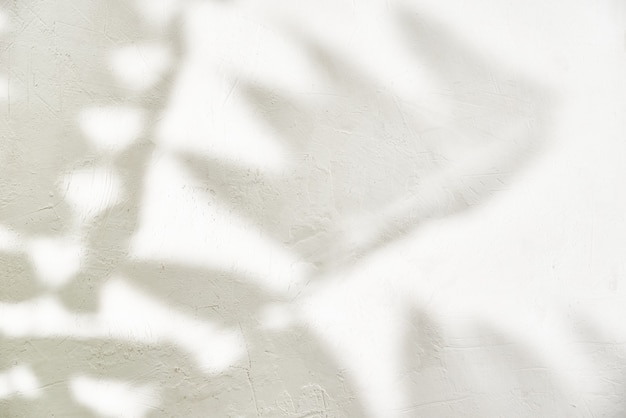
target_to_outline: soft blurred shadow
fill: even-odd
[[[446,321],[448,328],[433,318],[431,313],[415,310],[410,321],[405,343],[406,375],[403,379],[413,405],[402,410],[405,416],[468,417],[530,416],[535,417],[572,416],[588,416],[582,409],[577,410],[573,400],[562,390],[563,386],[558,370],[533,349],[530,343],[511,336],[509,332],[498,328],[489,323],[477,323],[467,318],[459,319],[465,326],[455,332],[450,330],[450,321]]]
[[[118,273],[139,286],[151,300],[194,318],[237,330],[244,337],[246,354],[218,375],[206,374],[188,354],[171,342],[140,343],[130,334],[127,339],[29,335],[3,339],[0,360],[4,370],[19,362],[30,366],[40,385],[40,397],[32,400],[16,396],[0,400],[0,415],[9,417],[59,416],[68,417],[100,416],[83,405],[73,390],[91,379],[125,382],[136,388],[154,387],[157,397],[144,416],[216,416],[330,416],[364,416],[349,379],[308,330],[286,318],[286,326],[268,328],[258,320],[266,309],[282,302],[249,282],[248,278],[227,271],[200,269],[170,262],[135,262],[129,255],[129,241],[136,232],[145,180],[144,172],[155,149],[151,139],[170,94],[183,53],[179,23],[173,15],[170,26],[156,30],[124,2],[95,3],[87,1],[58,5],[27,1],[9,5],[12,18],[18,25],[3,45],[3,62],[8,63],[13,97],[2,111],[3,142],[0,222],[17,236],[16,247],[1,254],[4,268],[0,276],[3,303],[35,301],[41,295],[55,295],[75,316],[101,313],[101,291]],[[117,60],[108,61],[109,51],[127,50],[144,42],[168,48],[171,66],[153,86],[133,84],[132,68],[125,68],[121,78],[113,75]],[[51,243],[40,251],[56,251],[55,243],[69,239],[81,247],[79,272],[66,274],[55,286],[46,280],[46,274],[38,274],[34,243],[43,238]],[[120,179],[110,200],[102,199],[94,188],[101,180],[100,172],[105,172],[104,187],[112,187],[107,172]],[[143,114],[139,128],[128,114],[115,109],[139,109]],[[65,179],[78,173],[87,179],[73,190]],[[120,142],[116,136],[126,135],[129,130],[141,131]],[[44,257],[43,262],[55,267],[54,256]],[[79,396],[89,398],[88,388]]]
[[[84,0],[60,5],[27,0],[6,6],[14,29],[2,39],[1,61],[6,64],[10,97],[1,114],[2,142],[0,196],[0,223],[18,237],[16,248],[0,253],[3,307],[36,300],[40,296],[55,296],[75,317],[102,312],[101,296],[114,275],[133,283],[151,303],[202,323],[241,334],[246,352],[219,373],[208,373],[175,341],[137,342],[138,338],[24,335],[12,338],[2,336],[1,371],[21,362],[29,365],[41,383],[42,397],[32,400],[16,397],[0,400],[0,414],[12,417],[55,416],[88,418],[96,414],[78,403],[72,387],[77,378],[112,379],[140,388],[154,386],[157,396],[145,416],[236,416],[367,417],[351,376],[324,343],[288,307],[291,300],[257,285],[248,275],[232,270],[201,268],[170,260],[139,261],[130,255],[129,244],[137,230],[146,183],[145,172],[155,154],[166,152],[152,140],[173,91],[186,51],[175,6],[151,9],[150,19],[131,10],[125,1],[97,3]],[[328,271],[345,267],[412,232],[421,222],[459,213],[482,203],[509,184],[543,144],[553,105],[542,88],[523,76],[506,71],[429,20],[413,20],[405,10],[396,17],[408,48],[440,79],[448,110],[434,117],[420,105],[429,98],[403,99],[360,67],[304,31],[287,30],[327,82],[322,91],[290,92],[242,78],[234,94],[242,95],[289,152],[288,167],[282,172],[265,172],[188,152],[173,153],[206,189],[277,242],[295,251],[299,258],[317,267],[309,279],[321,279]],[[417,403],[406,415],[451,408],[476,408],[468,388],[473,377],[466,369],[481,359],[457,360],[452,366],[443,361],[445,345],[434,324],[418,315],[407,348],[408,389]],[[55,257],[67,257],[60,247],[79,248],[77,273]],[[512,356],[524,364],[527,354],[513,350],[486,356]],[[143,77],[134,67],[151,61],[155,67]],[[55,268],[62,270],[54,281],[45,276]],[[468,397],[457,404],[446,398],[459,395]],[[467,385],[460,391],[449,386],[456,381]]]
[[[301,30],[285,31],[308,55],[317,72],[328,79],[328,85],[312,91],[285,91],[275,86],[238,79],[237,89],[290,151],[288,170],[279,174],[254,172],[234,164],[187,154],[181,156],[204,184],[243,215],[266,228],[275,239],[295,249],[303,258],[317,267],[316,278],[343,265],[349,265],[393,241],[400,239],[424,221],[460,213],[484,203],[492,196],[505,189],[544,145],[552,113],[552,94],[527,76],[499,66],[496,62],[455,37],[443,25],[425,18],[417,19],[407,9],[397,13],[397,22],[407,47],[438,78],[437,99],[443,99],[449,109],[439,114],[430,112],[419,104],[429,101],[424,92],[416,91],[413,100],[400,99],[392,90]]]
[[[608,326],[612,325],[610,321],[603,321],[588,314],[579,313],[573,318],[575,337],[575,345],[581,354],[589,362],[581,368],[580,373],[589,381],[592,391],[597,396],[592,396],[586,403],[587,409],[592,413],[600,414],[607,410],[614,411],[615,416],[623,416],[626,412],[626,342],[623,337],[619,338],[606,332]],[[619,318],[611,318],[613,322]]]

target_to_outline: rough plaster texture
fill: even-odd
[[[284,1],[152,0],[6,0],[0,9],[0,417],[129,417],[343,417],[626,417],[626,256],[626,189],[624,4],[617,0]]]

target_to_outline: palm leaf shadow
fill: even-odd
[[[410,326],[405,339],[405,375],[403,380],[412,405],[405,410],[406,416],[504,416],[515,410],[517,414],[536,417],[567,416],[579,416],[570,394],[566,392],[562,384],[562,379],[541,354],[536,352],[527,341],[523,341],[491,323],[476,323],[473,328],[464,329],[462,337],[456,337],[428,313],[415,309],[409,319]]]
[[[290,152],[291,169],[278,175],[258,173],[220,161],[208,160],[191,155],[180,155],[199,179],[209,184],[230,207],[264,228],[274,239],[295,249],[301,257],[318,267],[317,277],[330,269],[348,265],[402,237],[427,220],[461,213],[486,202],[493,195],[508,186],[546,142],[553,100],[547,89],[525,76],[500,67],[493,60],[474,50],[432,19],[413,19],[407,11],[400,11],[396,19],[406,45],[441,81],[441,92],[451,107],[445,124],[433,127],[432,116],[401,100],[382,84],[370,78],[356,66],[305,34],[292,30],[289,34],[300,43],[319,73],[328,78],[330,87],[320,93],[296,93],[253,82],[239,81],[239,91]]]

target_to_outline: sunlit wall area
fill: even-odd
[[[316,0],[133,0],[49,2],[38,0],[9,0],[0,4],[0,418],[302,417],[323,418],[563,417],[626,416],[626,164],[626,6],[620,0],[448,0]]]

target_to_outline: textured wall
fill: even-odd
[[[626,109],[626,8],[620,0],[281,1],[157,0],[5,0],[0,9],[0,417],[184,417],[376,417],[626,417],[626,150],[624,113]]]

